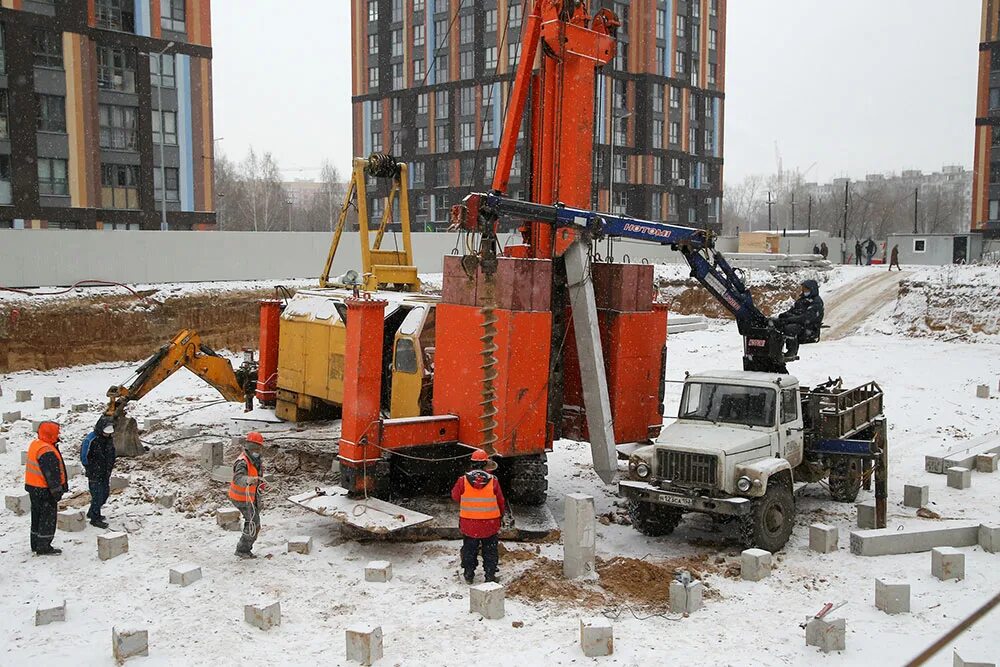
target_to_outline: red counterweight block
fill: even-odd
[[[259,402],[266,405],[274,405],[276,397],[279,339],[280,317],[282,309],[282,302],[277,300],[263,300],[260,304],[260,321],[258,375],[256,386],[256,396]]]
[[[551,262],[544,260],[501,258],[491,287],[480,271],[469,277],[459,265],[457,256],[445,257],[442,303],[437,306],[433,412],[438,415],[452,414],[458,417],[458,440],[467,445],[482,446],[502,456],[542,453],[552,445],[547,424],[548,382],[552,318],[550,310]],[[493,384],[496,395],[493,433],[496,439],[491,446],[484,431],[484,376],[484,304],[490,303],[489,290],[493,291],[494,345],[492,368],[496,375]]]
[[[667,316],[665,304],[653,304],[653,274],[652,265],[593,263],[592,271],[609,395],[614,423],[615,443],[638,442],[653,436],[662,422],[663,406],[663,384],[665,356]],[[563,436],[584,440],[588,439],[578,360],[572,318],[568,317],[569,325],[564,351],[564,385]]]

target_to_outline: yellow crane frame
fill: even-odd
[[[369,246],[369,224],[367,192],[367,177],[371,172],[371,166],[376,157],[386,159],[385,155],[374,154],[371,158],[357,158],[353,160],[352,176],[342,205],[325,266],[320,278],[320,287],[340,286],[330,280],[330,273],[345,225],[348,212],[355,200],[358,217],[362,270],[361,288],[370,291],[386,288],[405,292],[420,292],[420,284],[413,258],[409,209],[407,164],[400,162],[394,163],[395,171],[383,214],[373,242]],[[386,250],[381,248],[387,227],[392,220],[395,203],[398,198],[403,250]]]

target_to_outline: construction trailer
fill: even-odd
[[[887,261],[893,247],[898,246],[899,251],[898,256],[901,265],[929,265],[968,264],[980,261],[983,257],[984,248],[983,235],[977,232],[957,232],[951,233],[916,234],[907,233],[889,234],[886,246]]]

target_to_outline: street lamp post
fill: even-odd
[[[163,63],[163,55],[176,44],[171,40],[167,45],[156,54],[158,65],[159,79],[157,89],[157,99],[160,130],[160,151],[161,201],[161,231],[168,230],[165,169],[165,131],[162,98],[163,78],[164,74]],[[152,60],[154,54],[148,53],[146,55]]]
[[[610,160],[609,197],[609,205],[608,209],[613,212],[617,212],[615,209],[614,197],[615,165],[616,123],[616,121],[623,120],[628,118],[633,114],[629,112],[620,113],[619,110],[612,110],[611,125]]]

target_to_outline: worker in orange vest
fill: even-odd
[[[56,422],[47,421],[40,424],[36,438],[28,447],[25,470],[25,488],[29,495],[31,507],[31,523],[30,544],[32,551],[39,555],[58,555],[62,550],[50,546],[55,535],[58,507],[58,502],[68,490],[66,470],[61,453],[58,447],[60,428]]]
[[[496,582],[498,563],[498,535],[501,525],[501,517],[506,513],[506,503],[498,480],[491,473],[496,470],[497,464],[480,448],[472,453],[469,471],[457,480],[451,492],[453,500],[460,503],[459,527],[463,537],[463,545],[461,551],[461,563],[466,583],[472,585],[478,564],[478,555],[481,550],[486,582]]]
[[[251,552],[253,545],[259,533],[261,524],[260,517],[259,492],[267,487],[263,480],[262,452],[264,441],[263,436],[258,432],[250,432],[246,436],[241,453],[234,463],[232,480],[229,492],[229,498],[241,513],[244,519],[242,533],[236,548],[236,555],[242,559],[251,559],[257,556]]]

